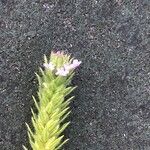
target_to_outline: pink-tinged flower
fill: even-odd
[[[59,51],[57,51],[56,54],[59,55],[62,53]]]
[[[64,68],[67,70],[71,70],[72,68],[71,64],[64,64]]]
[[[71,65],[72,68],[74,69],[80,65],[81,63],[81,61],[79,61],[76,59],[74,59],[72,64]]]
[[[76,59],[74,59],[72,64],[64,64],[64,68],[67,70],[75,69],[77,67],[81,64],[81,61],[79,61]]]
[[[62,67],[62,68],[57,69],[56,75],[65,76],[67,76],[69,74],[69,70],[66,69]]]
[[[52,72],[55,68],[55,64],[54,66],[51,62],[49,63],[45,63],[43,64],[45,68],[50,69]]]
[[[52,51],[52,54],[56,56],[63,56],[64,54],[64,52],[63,51],[59,51],[55,52]]]

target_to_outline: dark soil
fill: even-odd
[[[72,113],[70,117],[71,123],[70,127],[66,130],[66,135],[70,140],[64,149],[67,150],[150,150],[150,41],[149,37],[150,25],[150,4],[149,0],[0,0],[0,101],[0,150],[21,150],[23,144],[28,145],[25,122],[30,122],[30,107],[33,106],[32,95],[36,95],[37,85],[34,72],[38,71],[38,66],[42,66],[43,54],[49,54],[51,50],[64,50],[73,54],[73,56],[79,59],[83,62],[80,68],[79,67],[72,83],[78,87],[74,93],[76,97],[71,105]]]

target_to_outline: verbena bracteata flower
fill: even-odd
[[[29,141],[33,150],[57,150],[61,148],[68,140],[69,139],[64,139],[63,131],[64,131],[69,124],[70,123],[69,121],[65,122],[65,118],[67,118],[70,113],[70,109],[69,105],[74,96],[73,96],[69,98],[68,97],[68,95],[77,87],[70,86],[70,83],[75,72],[74,71],[81,63],[81,61],[76,60],[78,59],[71,58],[71,56],[63,52],[57,51],[59,52],[51,52],[50,58],[49,56],[48,59],[45,55],[44,58],[44,64],[45,69],[40,68],[40,75],[36,74],[38,79],[39,85],[38,92],[38,96],[37,101],[34,96],[33,99],[38,113],[35,113],[32,108],[31,110],[32,114],[32,121],[33,129],[32,131],[28,124],[26,124],[28,129],[28,131]],[[24,150],[29,150],[24,146],[23,146]],[[68,100],[66,97],[67,96]]]
[[[81,61],[79,61],[76,59],[70,59],[70,55],[66,54],[63,52],[57,51],[59,52],[54,53],[53,51],[51,54],[50,62],[45,62],[44,65],[45,68],[50,70],[56,75],[62,76],[66,76],[75,69],[81,64]]]

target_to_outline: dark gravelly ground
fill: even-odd
[[[38,70],[38,66],[42,65],[42,58],[44,53],[49,54],[51,50],[64,50],[69,52],[83,61],[82,65],[78,70],[73,82],[78,88],[74,93],[76,97],[71,105],[72,109],[72,114],[70,118],[72,122],[71,126],[67,129],[66,134],[70,139],[70,142],[65,146],[65,150],[150,150],[150,38],[150,0],[0,0],[0,101],[0,150],[21,150],[23,145],[28,143],[24,122],[30,122],[30,108],[33,104],[31,94],[36,95],[36,82],[34,72]]]

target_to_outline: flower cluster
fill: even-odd
[[[81,63],[81,61],[79,61],[76,59],[70,60],[70,56],[69,56],[63,52],[57,51],[59,52],[53,53],[55,52],[52,52],[51,57],[52,61],[48,63],[44,63],[44,67],[50,70],[55,72],[55,75],[63,76],[67,76],[70,72],[71,71],[78,67]],[[56,61],[53,61],[54,60]]]

